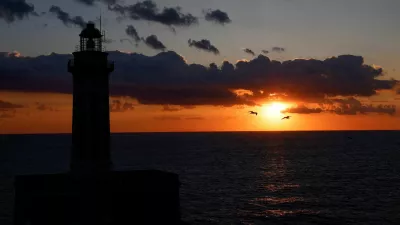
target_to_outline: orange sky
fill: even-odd
[[[185,109],[173,106],[169,107],[177,111],[164,111],[162,106],[148,106],[135,104],[135,109],[122,112],[111,112],[111,132],[156,132],[179,131],[263,131],[286,130],[385,130],[400,129],[400,117],[396,115],[392,116],[375,114],[350,116],[328,113],[306,114],[292,114],[291,120],[281,120],[283,114],[267,104],[262,107],[212,107],[205,106],[192,109]],[[0,92],[0,100],[23,105],[25,108],[17,109],[14,117],[0,119],[0,134],[41,133],[71,133],[72,95],[41,93]],[[258,116],[247,114],[250,109],[259,112]],[[296,103],[277,103],[282,105],[289,106]],[[39,111],[37,103],[44,105],[43,109]],[[389,104],[397,104],[393,101]]]

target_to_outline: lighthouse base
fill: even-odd
[[[24,225],[28,224],[35,225],[103,225],[126,224],[182,224],[180,220],[179,185],[178,175],[160,171],[123,171],[119,172],[111,172],[95,175],[75,176],[70,174],[37,175],[17,176],[15,180],[15,210],[14,225]]]

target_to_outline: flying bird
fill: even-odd
[[[281,120],[288,119],[290,119],[291,116],[286,116],[281,119]]]
[[[259,114],[257,112],[253,111],[249,111],[250,114],[253,114],[257,116]]]

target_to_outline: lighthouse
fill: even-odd
[[[74,58],[68,62],[68,71],[73,75],[73,99],[72,148],[70,162],[70,166],[71,172],[75,172],[81,174],[94,173],[108,171],[111,169],[110,145],[110,122],[109,99],[109,75],[114,69],[114,63],[108,60],[108,53],[104,52],[102,44],[104,35],[93,23],[89,22],[86,27],[80,34],[80,41],[76,51],[73,54]]]
[[[70,171],[66,173],[50,174],[19,175],[15,177],[15,194],[14,225],[30,225],[57,224],[63,225],[80,224],[102,225],[117,224],[163,224],[182,225],[180,210],[179,191],[180,183],[178,174],[156,170],[143,170],[123,171],[113,170],[110,151],[110,121],[109,98],[109,75],[114,69],[114,63],[108,60],[108,53],[104,51],[102,44],[105,35],[92,23],[88,23],[86,28],[80,34],[80,42],[73,54],[73,59],[68,61],[68,70],[72,75],[73,84],[72,147],[70,155]]]

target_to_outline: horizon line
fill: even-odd
[[[224,133],[279,133],[279,132],[283,133],[287,133],[316,132],[400,132],[400,129],[384,129],[380,130],[374,129],[365,129],[355,130],[357,129],[352,130],[348,129],[350,130],[268,130],[262,131],[264,130],[244,131],[146,131],[124,132],[111,132],[110,135],[133,134],[147,134],[170,133]],[[64,133],[8,133],[0,134],[0,136],[13,135],[72,135],[72,132],[66,132]]]

